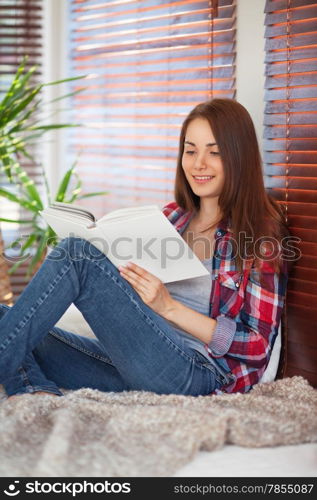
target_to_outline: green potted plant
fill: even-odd
[[[46,191],[43,198],[33,181],[21,165],[21,160],[27,158],[33,161],[31,147],[42,135],[53,129],[80,126],[75,124],[64,123],[60,124],[43,124],[39,122],[43,105],[41,94],[43,87],[50,85],[58,85],[81,77],[61,80],[45,84],[32,84],[32,77],[36,68],[26,69],[26,62],[24,58],[8,90],[0,103],[0,168],[2,177],[7,180],[6,188],[0,186],[0,196],[5,198],[23,208],[23,212],[28,216],[24,219],[9,219],[1,216],[0,221],[22,225],[28,224],[28,235],[19,236],[9,247],[15,247],[19,245],[20,253],[19,257],[8,272],[12,274],[26,259],[30,259],[27,270],[27,275],[30,276],[40,264],[45,256],[48,242],[53,246],[57,243],[57,237],[53,230],[43,222],[40,212],[46,204],[56,200],[69,203],[88,197],[108,194],[104,192],[82,193],[82,183],[75,169],[75,164],[68,169],[61,181],[55,194],[51,194],[44,169],[42,167],[43,183]],[[80,89],[74,93],[63,96],[58,99],[64,99],[84,89]]]

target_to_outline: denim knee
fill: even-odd
[[[61,240],[58,244],[47,257],[49,260],[60,261],[64,259],[69,259],[73,261],[79,261],[87,259],[92,260],[104,260],[107,258],[105,254],[98,249],[92,242],[78,237],[71,236]],[[105,252],[107,250],[105,247]],[[106,241],[105,244],[106,247]]]

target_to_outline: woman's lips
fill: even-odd
[[[201,184],[203,184],[211,181],[214,177],[215,176],[193,176],[194,179],[196,183]]]

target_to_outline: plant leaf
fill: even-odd
[[[22,61],[18,68],[11,84],[0,104],[0,111],[5,108],[6,108],[12,98],[19,97],[25,91],[25,87],[27,82],[31,77],[37,68],[34,66],[32,67],[24,74],[26,66],[27,58],[26,56]]]
[[[7,133],[9,136],[18,132],[22,132],[24,130],[22,126],[26,123],[30,116],[35,113],[40,103],[40,101],[34,105],[34,106],[27,110],[25,114],[19,118],[19,119],[11,129]]]
[[[8,178],[11,183],[13,181],[12,176],[11,167],[13,163],[13,161],[9,153],[8,154],[8,149],[4,142],[1,142],[0,149],[0,159],[3,165],[2,169]]]
[[[3,218],[0,218],[0,221],[5,222],[14,223],[25,224],[29,224],[33,221],[29,220],[24,220],[20,219],[16,220]]]
[[[14,273],[18,268],[19,267],[24,263],[27,257],[25,257],[25,258],[18,261],[8,270],[8,274],[10,275]]]
[[[43,209],[43,204],[41,200],[40,196],[34,182],[20,166],[18,163],[15,163],[11,169],[18,177],[26,194],[31,202],[35,202],[39,211]]]
[[[74,172],[75,177],[76,175],[77,181],[76,186],[72,189],[71,193],[72,195],[68,202],[71,203],[75,200],[78,199],[78,196],[81,191],[82,181],[77,173],[78,172]],[[74,162],[77,163],[77,160]]]
[[[106,195],[110,193],[107,191],[103,191],[101,192],[96,192],[86,193],[82,195],[81,195],[76,199],[81,199],[90,197]]]
[[[29,235],[26,241],[22,247],[21,250],[22,253],[24,253],[26,249],[27,249],[32,246],[32,245],[36,240],[38,235],[35,233],[33,233]]]
[[[72,97],[78,94],[84,90],[86,90],[86,87],[82,87],[74,91],[67,94],[63,95],[62,96],[49,101],[48,101],[50,104],[67,98],[70,97]]]
[[[2,196],[13,202],[17,203],[22,206],[33,212],[38,212],[38,206],[34,203],[27,200],[21,198],[6,190],[2,188],[0,188],[0,196]]]
[[[34,126],[28,127],[27,131],[28,130],[32,131],[39,130],[48,131],[48,130],[64,128],[75,127],[81,127],[84,125],[80,124],[71,123],[69,124],[54,124],[50,125]]]
[[[17,106],[13,107],[12,111],[7,116],[7,120],[8,122],[13,120],[17,115],[18,114],[26,108],[31,101],[33,101],[36,96],[40,91],[41,89],[40,87],[36,87],[31,91],[27,97],[19,102],[19,100]]]
[[[86,75],[79,75],[81,76],[72,77],[60,80],[52,81],[54,82],[44,83],[43,86],[59,85],[57,84],[59,84],[73,81],[86,78],[88,76]]]
[[[63,178],[58,187],[57,192],[55,198],[56,201],[63,201],[65,197],[65,194],[69,185],[71,178],[75,171],[75,164],[73,164],[71,168],[66,172]]]
[[[8,249],[13,247],[20,241],[21,237],[20,235],[19,237],[9,244],[6,248]]]

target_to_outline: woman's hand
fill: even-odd
[[[129,263],[125,266],[119,266],[120,275],[127,280],[140,296],[144,303],[157,313],[166,318],[170,313],[174,302],[167,289],[164,285],[161,280],[143,268],[133,263]]]

